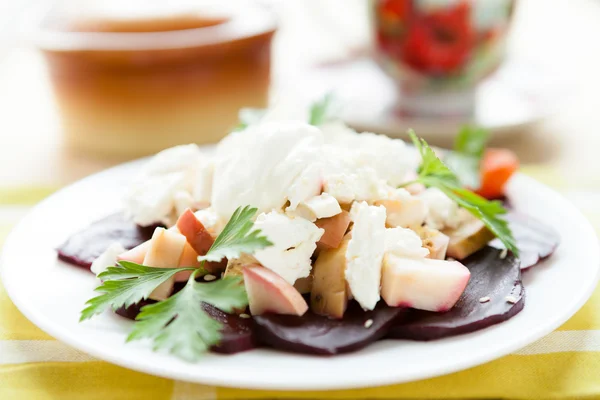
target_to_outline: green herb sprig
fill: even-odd
[[[155,289],[179,272],[186,271],[193,271],[183,289],[168,299],[142,307],[127,341],[131,341],[146,338],[152,339],[154,350],[164,350],[188,361],[197,361],[207,349],[221,340],[222,323],[214,320],[202,309],[201,304],[206,303],[226,312],[245,307],[248,303],[247,295],[239,277],[229,277],[211,282],[196,282],[196,277],[207,274],[203,266],[206,261],[219,261],[224,257],[232,258],[239,257],[242,252],[250,254],[273,244],[258,229],[254,229],[252,220],[258,209],[247,206],[238,208],[206,254],[198,258],[202,261],[201,267],[163,268],[150,267],[120,260],[117,266],[110,267],[98,276],[104,282],[95,290],[103,294],[86,301],[87,307],[82,311],[80,321],[84,321],[110,308],[114,310],[132,305],[148,298]]]
[[[518,256],[519,252],[514,238],[506,220],[500,217],[507,212],[499,201],[490,201],[462,187],[458,178],[437,156],[424,139],[419,139],[411,129],[409,135],[422,160],[418,171],[418,179],[404,184],[403,186],[418,182],[428,187],[433,187],[438,189],[451,199],[457,203],[483,222],[488,229],[514,254]]]
[[[464,125],[461,129],[455,139],[454,147],[453,151],[448,153],[444,159],[448,166],[457,176],[462,184],[474,190],[478,189],[481,185],[481,178],[480,165],[490,133],[484,129],[475,127],[468,125]]]

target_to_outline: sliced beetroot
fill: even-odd
[[[505,258],[501,258],[502,250],[486,247],[468,258],[464,262],[471,272],[471,277],[465,291],[456,304],[450,311],[441,313],[413,310],[409,312],[404,321],[394,323],[389,332],[388,337],[426,341],[476,331],[507,320],[515,315],[523,309],[525,301],[525,292],[521,280],[521,273],[518,260],[509,254]],[[480,300],[488,297],[490,301],[484,302]]]
[[[156,303],[156,301],[149,299],[143,300],[128,307],[122,307],[116,310],[116,314],[129,319],[135,320],[137,316],[140,312],[141,308],[147,305]]]
[[[150,239],[156,226],[145,227],[141,227],[137,225],[122,213],[116,213],[95,222],[86,228],[74,234],[63,243],[57,250],[59,259],[66,262],[86,269],[90,268],[93,261],[99,256],[114,242],[119,242],[126,249],[130,249]]]
[[[254,322],[252,318],[243,318],[235,314],[229,314],[203,302],[203,309],[214,319],[223,324],[222,335],[222,341],[217,345],[211,347],[211,350],[218,353],[231,354],[249,350],[257,347],[257,343],[254,332]]]
[[[407,310],[398,308],[390,308],[381,301],[373,311],[363,311],[357,302],[351,301],[343,319],[332,319],[314,314],[309,311],[302,317],[287,315],[267,314],[254,317],[256,328],[256,334],[261,342],[275,348],[294,352],[327,355],[343,353],[357,350],[379,339],[385,335],[393,321],[403,317],[402,316]]]
[[[505,215],[517,243],[520,254],[521,269],[526,269],[532,267],[551,255],[555,250],[560,242],[560,235],[555,229],[534,218],[515,211],[510,211]],[[489,244],[497,248],[504,249],[503,245],[497,238]]]

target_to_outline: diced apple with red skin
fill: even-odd
[[[191,209],[186,209],[182,215],[179,218],[176,224],[177,230],[186,237],[188,242],[198,255],[205,255],[208,251],[214,242],[214,239],[202,223],[194,214]],[[224,271],[227,265],[227,260],[223,260],[220,262],[207,262],[204,267],[207,270],[212,273],[218,273]]]
[[[388,253],[384,258],[382,270],[382,277],[381,296],[390,307],[409,307],[422,310],[441,312],[450,310],[455,304],[465,289],[470,277],[470,271],[458,261],[446,261],[442,260],[405,258]]]
[[[308,305],[300,293],[290,284],[276,273],[264,267],[245,267],[243,270],[244,282],[249,302],[250,311],[252,315],[260,315],[266,313],[272,313],[302,316],[308,309]]]
[[[174,268],[179,266],[184,250],[186,243],[186,238],[182,235],[176,232],[167,230],[163,228],[156,228],[150,242],[149,248],[142,263],[147,266],[161,268]],[[159,301],[164,300],[169,297],[172,292],[175,279],[174,276],[154,290],[148,298]]]
[[[181,234],[185,236],[192,247],[199,255],[205,255],[212,245],[214,241],[212,236],[194,214],[191,209],[187,208],[180,216],[176,224],[177,228]]]
[[[315,222],[315,225],[325,231],[317,243],[317,249],[322,250],[327,249],[331,249],[339,247],[351,221],[351,219],[348,211],[343,210],[342,212],[332,217],[320,219]]]

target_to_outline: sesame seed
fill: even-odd
[[[372,319],[368,319],[364,324],[365,328],[369,328],[373,325],[373,321]]]
[[[240,317],[246,319],[250,318],[250,315],[243,313],[239,315]]]
[[[490,301],[491,300],[489,296],[483,296],[485,297],[481,297],[479,300],[480,303],[485,303]]]
[[[500,259],[505,259],[507,257],[508,251],[506,248],[502,250],[499,256]]]
[[[515,304],[517,302],[517,298],[513,297],[515,296],[506,296],[505,299],[508,303]]]
[[[209,274],[208,274],[204,276],[204,280],[207,281],[212,281],[216,279],[217,279],[215,275]]]

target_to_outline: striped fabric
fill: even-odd
[[[165,400],[212,399],[290,398],[316,398],[339,399],[368,398],[562,398],[600,397],[600,288],[596,291],[590,300],[575,316],[556,331],[511,355],[475,368],[445,376],[412,383],[365,389],[321,392],[278,392],[220,388],[168,380],[132,371],[97,360],[55,340],[30,323],[16,308],[7,296],[0,281],[0,400],[79,399],[149,399]],[[52,191],[48,188],[22,188],[17,190],[0,190],[0,244],[12,227],[31,206]],[[600,211],[596,211],[600,198],[600,192],[567,192],[568,196],[577,204],[592,221],[600,229]],[[539,178],[550,181],[548,174],[534,173]],[[551,178],[555,186],[558,180]]]

